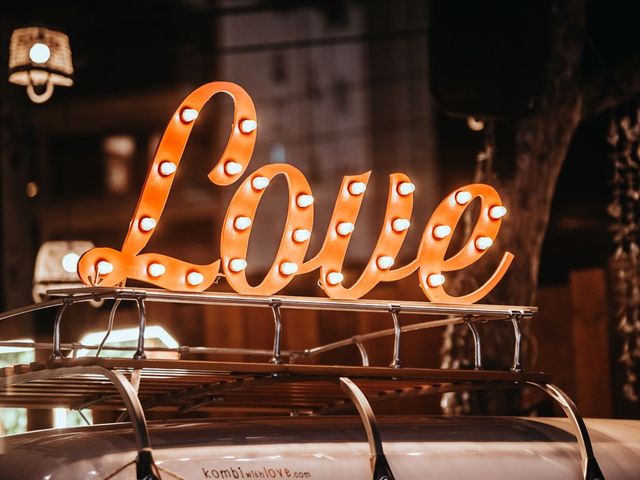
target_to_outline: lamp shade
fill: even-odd
[[[9,81],[15,84],[26,86],[30,99],[36,103],[43,103],[51,97],[55,85],[64,86],[73,86],[73,76],[72,56],[68,36],[61,32],[39,27],[27,27],[14,30],[10,41],[9,64]]]

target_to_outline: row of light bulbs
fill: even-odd
[[[158,167],[159,174],[163,177],[169,177],[177,171],[177,165],[170,161],[161,161]],[[151,232],[157,225],[157,220],[146,215],[139,220],[138,227],[143,233]],[[147,268],[147,273],[154,279],[166,274],[166,266],[153,261]],[[205,279],[203,273],[192,271],[185,276],[186,283],[191,286],[197,286],[203,283]],[[181,121],[187,125],[198,118],[198,111],[191,108],[184,108],[180,114]],[[444,239],[452,233],[452,228],[447,225],[439,225],[433,228],[432,235],[437,239]],[[252,224],[251,217],[239,216],[234,219],[234,228],[239,231],[247,230]],[[244,119],[239,122],[239,130],[247,135],[257,129],[256,120]],[[493,243],[492,237],[478,236],[473,243],[478,250],[483,251],[491,247]],[[502,205],[491,206],[488,212],[490,219],[497,220],[505,216],[508,210]],[[339,222],[336,227],[336,232],[341,236],[348,236],[354,231],[355,225],[350,222]],[[235,258],[230,260],[228,266],[230,271],[237,273],[246,269],[247,263],[245,259]],[[299,266],[292,262],[282,262],[279,267],[280,274],[287,276],[297,273]],[[396,192],[403,197],[412,194],[416,188],[412,182],[403,182],[397,185]],[[310,240],[311,232],[306,229],[295,229],[292,234],[293,241],[302,243]],[[398,218],[392,221],[392,229],[399,234],[410,227],[410,219]],[[270,183],[268,177],[256,176],[251,181],[252,188],[257,191],[263,191]],[[301,194],[296,197],[296,205],[300,208],[306,208],[314,204],[314,196],[306,194]],[[332,286],[340,284],[345,278],[341,272],[333,271],[326,274],[326,283]],[[390,256],[380,256],[375,263],[380,270],[389,270],[396,260]],[[457,191],[454,197],[457,204],[466,205],[474,198],[470,191]],[[225,174],[232,176],[242,172],[242,165],[233,161],[227,161],[224,167]],[[348,187],[349,194],[356,196],[361,195],[366,191],[366,184],[362,182],[351,182]],[[107,275],[113,271],[113,265],[104,259],[96,264],[96,271],[101,275]],[[435,287],[444,285],[445,277],[441,274],[430,274],[427,279],[428,286]]]

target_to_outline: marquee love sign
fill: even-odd
[[[407,176],[401,173],[390,174],[390,186],[382,230],[372,255],[361,275],[350,287],[343,285],[343,263],[371,172],[343,177],[323,246],[313,258],[305,260],[313,225],[314,212],[312,190],[305,177],[297,168],[287,164],[270,164],[257,169],[240,184],[228,207],[222,228],[220,260],[207,265],[196,265],[157,253],[140,253],[150,240],[160,219],[185,147],[199,112],[213,95],[223,92],[231,96],[235,105],[232,129],[228,143],[221,157],[209,174],[209,179],[215,184],[225,186],[238,181],[248,167],[256,141],[257,121],[255,108],[249,95],[239,86],[229,82],[213,82],[199,87],[184,100],[173,116],[159,144],[121,251],[108,248],[94,248],[83,255],[78,264],[78,273],[83,282],[91,285],[114,286],[129,278],[144,281],[167,289],[185,291],[203,291],[213,283],[222,270],[231,287],[240,294],[271,295],[281,290],[297,275],[320,269],[320,285],[330,298],[358,299],[380,282],[396,281],[418,271],[420,286],[431,301],[454,303],[474,303],[491,291],[504,275],[514,257],[507,252],[490,278],[476,291],[457,297],[449,295],[444,288],[445,272],[463,269],[478,260],[494,242],[506,211],[497,192],[490,186],[482,184],[468,185],[448,195],[435,210],[426,227],[415,259],[404,266],[392,268],[410,225],[415,187]],[[255,287],[249,284],[245,275],[247,249],[257,208],[272,179],[281,174],[288,183],[288,213],[279,248],[272,265],[261,283]],[[481,211],[472,234],[464,246],[451,258],[444,258],[454,230],[467,206],[477,197],[481,202]]]

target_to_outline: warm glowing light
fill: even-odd
[[[161,276],[165,274],[166,272],[166,267],[163,265],[159,263],[152,263],[147,267],[148,274],[152,277],[156,278]]]
[[[438,239],[443,239],[447,237],[451,234],[451,227],[447,225],[437,225],[433,230],[433,236]]]
[[[77,270],[77,265],[80,257],[78,254],[71,252],[64,255],[61,261],[62,266],[65,271],[69,273],[75,273]]]
[[[410,220],[402,218],[398,218],[393,221],[392,226],[392,227],[395,232],[402,232],[406,230],[410,227]]]
[[[98,262],[96,268],[98,273],[102,275],[106,275],[112,272],[114,267],[112,263],[111,263],[107,261],[103,260]]]
[[[400,195],[405,196],[410,194],[414,192],[416,188],[414,184],[409,182],[403,182],[398,185],[397,190]]]
[[[160,163],[159,167],[159,171],[160,175],[165,176],[169,176],[175,173],[177,169],[177,165],[175,163],[168,161],[164,161]]]
[[[470,192],[466,191],[458,191],[455,195],[455,201],[460,205],[465,205],[469,203],[472,199],[472,195]]]
[[[304,208],[308,207],[314,203],[314,199],[313,196],[306,194],[302,194],[297,197],[296,202],[296,203],[300,208]]]
[[[337,225],[336,229],[339,235],[344,236],[351,234],[354,230],[355,227],[353,223],[347,222],[342,222]]]
[[[502,206],[494,206],[490,208],[489,213],[490,218],[497,220],[503,217],[507,214],[507,210],[506,207]]]
[[[252,179],[252,187],[256,190],[260,191],[263,190],[269,185],[270,181],[267,177],[259,176],[258,176]]]
[[[199,272],[193,271],[189,273],[188,273],[186,277],[186,280],[189,285],[193,286],[197,286],[203,283],[204,281],[204,275]]]
[[[392,267],[395,261],[393,257],[389,256],[382,256],[377,259],[377,264],[378,268],[384,270],[388,269]]]
[[[298,229],[294,231],[292,236],[295,242],[300,243],[301,243],[305,242],[309,240],[311,236],[311,231],[306,229]]]
[[[148,232],[152,230],[156,227],[157,223],[157,222],[154,218],[148,217],[144,217],[140,220],[139,224],[139,228],[144,232]]]
[[[350,194],[355,195],[355,196],[360,195],[364,193],[366,189],[366,184],[363,182],[352,182],[348,187]]]
[[[296,263],[288,262],[283,262],[280,266],[280,271],[283,275],[287,276],[295,274],[298,270],[299,268],[297,264]]]
[[[192,108],[185,108],[181,111],[180,116],[181,120],[185,123],[190,123],[196,120],[198,116],[198,111]]]
[[[240,216],[235,219],[234,223],[234,227],[238,230],[242,231],[247,229],[251,226],[252,222],[250,218],[245,216]]]
[[[483,130],[485,125],[483,121],[482,120],[472,116],[468,116],[470,117],[467,117],[467,127],[473,131],[479,131]]]
[[[478,237],[475,241],[475,245],[478,250],[483,251],[489,248],[493,245],[493,240],[491,237],[481,236],[483,237]]]
[[[344,275],[340,272],[333,271],[328,274],[326,278],[328,284],[332,286],[334,286],[340,284],[344,279]]]
[[[234,258],[236,259],[232,259],[229,263],[229,269],[233,272],[239,272],[245,270],[247,266],[247,264],[246,260],[238,258]]]
[[[445,283],[445,279],[444,275],[440,274],[432,274],[427,277],[427,282],[430,287],[437,287],[442,285]]]
[[[29,58],[35,63],[41,64],[46,63],[49,59],[51,55],[50,48],[46,44],[40,43],[34,43],[29,52]]]
[[[240,122],[240,131],[245,134],[247,134],[253,132],[257,127],[257,122],[254,120],[249,119],[245,119]]]
[[[224,169],[226,174],[232,176],[232,175],[236,175],[242,172],[242,165],[239,163],[233,161],[229,161],[225,163]]]

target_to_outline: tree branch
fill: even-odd
[[[640,55],[633,55],[617,65],[612,69],[595,76],[581,86],[581,90],[583,101],[583,118],[599,113],[628,101],[640,93]]]

